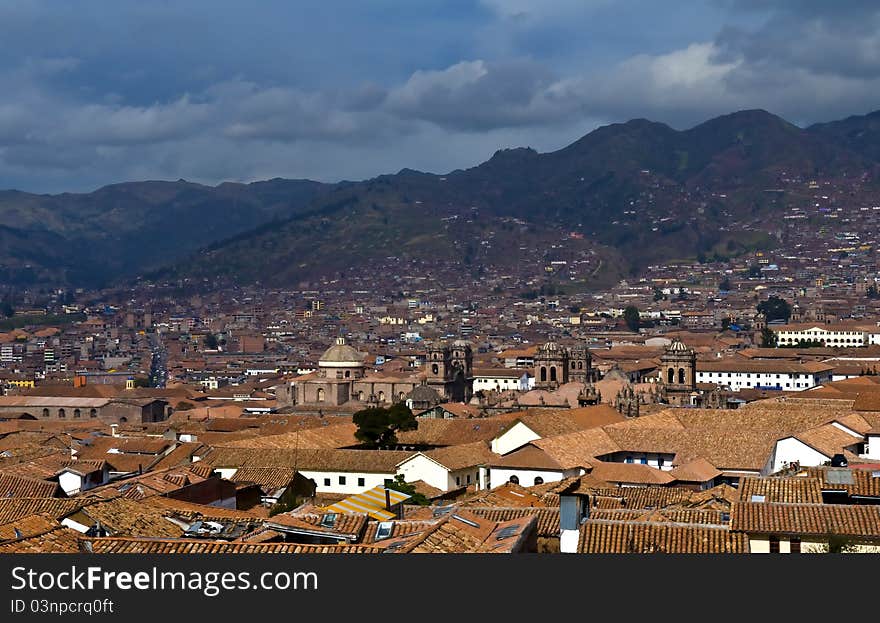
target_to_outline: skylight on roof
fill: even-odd
[[[508,526],[500,530],[496,538],[498,540],[502,540],[510,537],[516,535],[519,529],[519,526],[516,525],[512,526]]]
[[[752,502],[765,502],[766,497],[765,495],[753,494],[750,498],[751,503]]]
[[[479,527],[479,524],[475,522],[455,514],[453,514],[452,517],[457,520],[470,526],[477,528]]]
[[[321,518],[320,526],[326,528],[334,528],[337,518],[337,513],[327,513]]]
[[[380,522],[378,525],[375,538],[378,541],[390,537],[393,529],[393,522]]]

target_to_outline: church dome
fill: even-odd
[[[325,351],[319,360],[318,365],[321,367],[363,367],[365,355],[346,343],[345,338],[339,337],[333,345]]]
[[[415,387],[410,393],[409,398],[415,403],[422,403],[439,404],[442,400],[442,398],[436,390],[426,384],[422,384]]]
[[[690,349],[681,341],[676,339],[670,345],[667,350],[671,352],[685,352]]]

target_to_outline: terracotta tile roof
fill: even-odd
[[[625,553],[715,554],[726,553],[748,553],[748,540],[745,535],[732,533],[727,528],[694,524],[637,522],[600,520],[589,519],[580,527],[579,553],[620,554]]]
[[[320,526],[326,514],[302,513],[295,514],[281,514],[265,519],[265,526],[284,532],[284,528],[297,528],[317,532],[322,532],[332,535],[338,535],[359,539],[363,533],[369,519],[366,513],[335,513],[336,517],[332,528]]]
[[[504,522],[497,522],[485,519],[471,512],[458,509],[452,511],[421,537],[410,544],[406,551],[413,553],[510,553],[530,531],[535,529],[536,521],[535,517],[523,517]],[[505,527],[510,528],[514,534],[508,539],[501,539],[499,532]]]
[[[733,505],[731,512],[731,530],[750,533],[806,535],[834,535],[880,539],[880,506],[824,504],[798,504],[758,502],[738,502]]]
[[[607,520],[638,522],[703,524],[724,525],[724,511],[695,509],[669,508],[645,511],[645,510],[620,508],[616,509],[605,509],[597,508],[590,511],[590,519],[598,520],[602,519]]]
[[[367,524],[361,544],[370,545],[386,548],[390,546],[394,549],[400,548],[400,541],[406,537],[415,538],[414,541],[437,524],[438,520],[434,519],[425,519],[421,520],[396,520],[391,522],[391,532],[389,536],[378,540],[376,538],[379,523],[371,521]]]
[[[845,447],[852,446],[862,442],[864,438],[858,438],[840,429],[832,424],[827,424],[800,432],[794,436],[797,439],[830,458],[835,454],[842,453]]]
[[[667,472],[647,465],[620,463],[605,463],[596,461],[591,474],[595,478],[611,483],[621,483],[651,485],[668,485],[676,480]]]
[[[674,480],[680,482],[690,482],[701,483],[710,481],[722,475],[722,473],[713,465],[705,459],[698,457],[688,462],[673,468],[669,473]]]
[[[528,444],[503,456],[492,459],[489,464],[492,467],[510,467],[549,470],[562,471],[563,467],[543,450],[531,444]]]
[[[254,467],[242,467],[237,470],[230,480],[234,482],[250,482],[271,490],[276,490],[289,486],[294,479],[296,472],[293,468],[279,467],[270,468]]]
[[[19,539],[33,536],[47,532],[59,526],[58,521],[50,515],[45,513],[40,513],[29,515],[4,524],[0,524],[0,542]]]
[[[78,553],[78,543],[81,535],[77,531],[64,527],[57,527],[42,533],[0,544],[0,554],[45,553]]]
[[[559,524],[559,508],[531,508],[517,507],[513,508],[493,507],[481,507],[469,506],[467,510],[487,520],[498,522],[503,522],[524,517],[537,517],[536,529],[538,537],[558,537],[560,529]]]
[[[424,453],[428,457],[450,470],[457,470],[479,465],[486,465],[499,455],[492,453],[485,441],[478,441],[471,443],[434,449]]]
[[[765,478],[747,477],[741,479],[738,487],[739,495],[738,501],[750,502],[753,496],[763,496],[765,502],[814,503],[822,503],[822,498],[820,482],[819,478],[797,477],[779,477]]]
[[[22,498],[49,497],[54,497],[60,493],[60,487],[58,483],[37,479],[17,476],[7,472],[5,473],[0,473],[0,497],[7,498],[13,497]]]
[[[95,503],[68,515],[69,518],[89,528],[98,522],[115,535],[139,537],[180,537],[184,531],[181,527],[166,519],[167,513],[154,507],[123,498],[116,498],[111,500]]]
[[[0,498],[0,523],[5,524],[30,515],[44,513],[59,519],[87,505],[100,501],[100,498],[80,497],[74,499],[54,498],[44,498]]]
[[[231,509],[193,503],[162,496],[155,496],[140,502],[145,506],[156,509],[165,516],[171,516],[191,520],[201,519],[206,520],[259,520],[264,518],[264,513],[259,512]]]
[[[230,542],[199,540],[173,539],[94,538],[82,540],[82,550],[98,554],[374,554],[384,552],[383,548],[363,545],[314,545],[291,543],[254,543],[238,541]]]
[[[541,449],[552,458],[566,469],[591,466],[597,456],[617,451],[619,448],[604,429],[595,428],[549,438],[535,440],[531,443]]]
[[[466,497],[460,499],[457,504],[463,507],[477,506],[496,507],[545,507],[550,505],[544,499],[544,490],[538,491],[539,487],[525,487],[514,483],[507,482],[499,486],[486,490],[476,491]],[[539,486],[546,487],[557,483],[550,483]],[[558,506],[558,496],[553,502]]]
[[[415,453],[400,451],[370,451],[347,449],[305,449],[293,450],[243,449],[218,446],[214,448],[202,458],[205,462],[216,467],[295,467],[299,470],[356,472],[371,473],[396,473],[396,465]]]
[[[855,469],[824,467],[808,467],[801,470],[807,475],[818,479],[822,490],[827,491],[845,491],[849,496],[864,497],[873,497],[880,498],[880,475],[874,476],[875,472],[880,474],[880,465],[875,469]]]

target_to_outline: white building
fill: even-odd
[[[788,361],[743,361],[738,358],[718,361],[697,361],[696,383],[712,384],[729,388],[734,391],[742,389],[768,389],[786,391],[804,391],[831,380],[833,367],[825,363],[813,362],[800,363]]]
[[[527,371],[508,368],[500,368],[498,369],[474,369],[473,392],[484,391],[529,391],[534,389],[535,379]]]
[[[782,325],[771,327],[777,337],[778,346],[789,346],[796,345],[800,342],[819,342],[828,347],[844,348],[849,347],[859,347],[871,344],[880,344],[880,327],[873,325],[825,325],[818,323],[800,323]]]

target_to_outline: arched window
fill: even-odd
[[[668,371],[667,377],[668,381],[670,384],[674,383],[675,378],[674,374],[675,374],[673,368],[669,368]]]
[[[547,379],[547,371],[546,367],[541,367],[540,372],[540,380],[544,383]]]
[[[359,391],[357,395],[358,400],[360,401],[364,401],[365,395],[364,391]]]
[[[550,368],[550,380],[553,381],[557,381],[557,370],[555,366],[554,366]]]
[[[80,418],[81,416],[81,410],[79,409],[75,409],[73,415],[74,418]]]
[[[322,387],[317,390],[317,402],[324,402],[325,400],[325,391]]]
[[[385,395],[384,391],[380,391],[378,395],[378,401],[380,402],[384,402],[385,400]]]
[[[583,369],[583,362],[581,361],[579,361],[577,365],[578,369],[581,370]]]
[[[44,408],[42,411],[42,416],[44,417],[48,417],[50,416],[50,412],[48,408]]]
[[[678,373],[678,381],[681,385],[685,383],[685,372],[684,368],[679,368]]]
[[[509,478],[509,482],[515,484],[519,484],[519,480],[518,476],[514,475],[513,475]]]
[[[575,363],[577,362],[573,361],[571,363],[571,368],[572,370],[576,369],[577,364]]]
[[[126,423],[127,421],[127,417],[123,416],[119,418],[119,422],[122,423]]]
[[[66,416],[66,414],[65,409],[61,408],[58,411],[58,417],[61,418],[65,418]]]
[[[97,410],[94,408],[93,407],[90,411],[90,417],[92,418],[96,418],[97,416]]]
[[[432,374],[437,375],[439,372],[439,367],[436,363],[432,365]]]
[[[400,401],[404,401],[405,397],[405,393],[401,391],[402,392],[399,392],[398,398]]]
[[[534,485],[540,485],[544,483],[544,481],[542,477],[538,476],[539,477],[535,477],[534,481]]]
[[[346,370],[344,374],[344,376],[346,379],[350,378],[351,372],[348,370]]]

